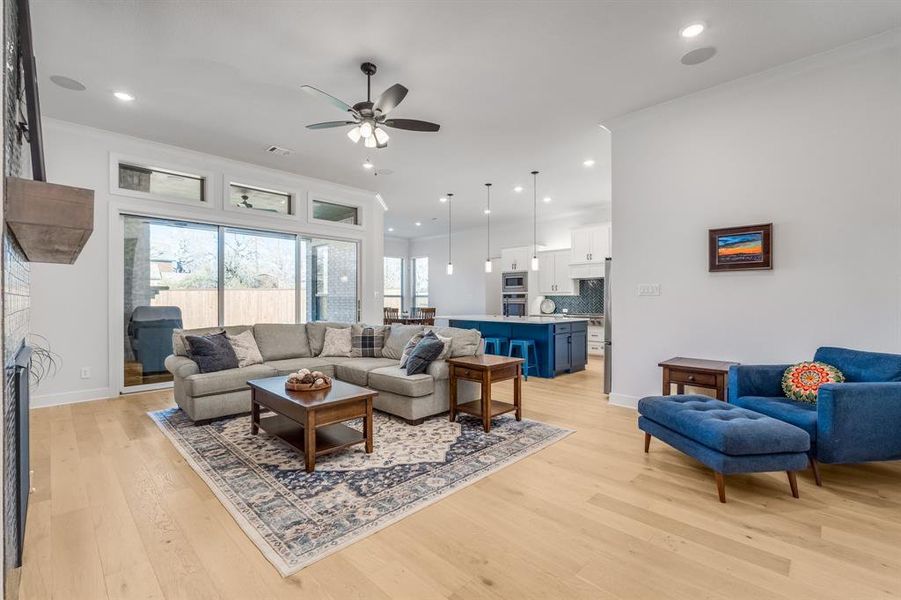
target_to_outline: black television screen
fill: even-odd
[[[18,0],[19,58],[21,62],[21,69],[24,79],[24,92],[26,101],[28,130],[28,137],[31,153],[32,174],[33,180],[46,181],[46,177],[42,141],[42,134],[36,63],[33,52],[33,45],[30,16],[29,0]]]

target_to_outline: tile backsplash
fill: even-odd
[[[596,314],[603,314],[604,306],[604,279],[587,279],[578,281],[579,289],[579,296],[558,296],[548,295],[547,297],[554,301],[555,305],[555,314],[562,313],[565,308],[569,313]]]

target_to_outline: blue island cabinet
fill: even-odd
[[[488,337],[502,337],[507,339],[534,340],[538,357],[539,377],[551,378],[560,373],[581,371],[585,368],[587,361],[587,322],[583,321],[548,323],[538,323],[513,319],[500,321],[495,320],[456,319],[448,318],[448,324],[452,327],[479,330],[483,338]]]

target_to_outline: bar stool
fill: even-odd
[[[504,337],[496,336],[484,338],[485,346],[485,354],[503,355],[503,346],[507,343],[508,339]]]
[[[519,356],[524,359],[523,368],[523,375],[525,380],[528,380],[528,374],[532,369],[535,374],[539,374],[537,348],[534,340],[523,340],[511,339],[509,345],[508,352],[508,356],[514,356],[513,351],[516,347],[519,351]]]

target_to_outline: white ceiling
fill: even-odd
[[[33,0],[32,15],[44,115],[378,191],[391,207],[385,220],[398,236],[430,235],[446,231],[446,206],[437,201],[446,192],[456,193],[455,228],[483,223],[484,182],[493,181],[492,218],[513,220],[531,212],[530,170],[540,169],[539,196],[550,195],[554,201],[538,210],[563,213],[598,208],[609,201],[609,143],[600,121],[901,26],[901,2],[856,0],[819,2],[807,1],[464,2],[139,2],[135,1],[79,2]],[[368,59],[380,66],[373,80],[374,95],[398,81],[411,91],[392,117],[431,120],[443,126],[437,134],[392,130],[389,149],[368,151],[351,143],[341,129],[308,131],[304,124],[343,118],[338,110],[299,91],[300,84],[314,85],[352,104],[365,98],[365,79],[358,65]],[[678,60],[687,50],[706,45],[716,46],[719,54],[701,66],[685,67]],[[706,21],[709,30],[692,42],[678,37],[679,27],[695,20]],[[48,81],[54,74],[70,76],[88,86],[82,93],[65,90]],[[366,157],[394,174],[375,177],[360,166]],[[295,150],[290,157],[271,156],[264,151],[272,143]],[[119,88],[135,94],[137,101],[124,105],[110,95]],[[586,157],[598,161],[592,169],[581,166]],[[518,182],[527,188],[521,195],[511,191]]]

